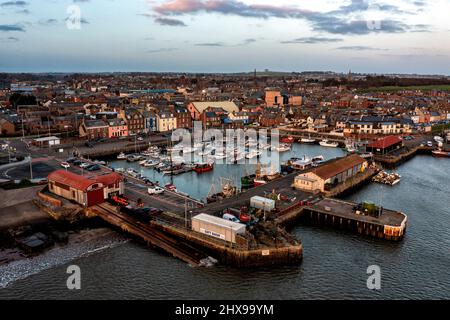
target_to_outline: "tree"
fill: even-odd
[[[13,106],[15,108],[20,105],[36,105],[37,103],[36,97],[32,95],[24,95],[20,93],[14,93],[9,97],[9,101]]]

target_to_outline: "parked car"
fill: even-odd
[[[145,139],[141,137],[138,137],[137,140],[139,141],[143,141]]]
[[[91,164],[86,162],[82,163],[79,165],[79,167],[84,169],[90,166],[91,166]]]
[[[66,162],[61,162],[61,164],[60,164],[62,167],[66,169],[70,168],[70,164]]]
[[[150,186],[148,189],[148,194],[153,195],[157,194],[161,194],[164,193],[164,189],[160,187],[156,186]]]
[[[72,164],[75,166],[80,166],[83,162],[81,160],[75,159],[77,160],[74,160]]]
[[[163,212],[163,210],[153,207],[148,208],[150,209],[149,213],[152,214],[158,214]]]
[[[101,169],[100,165],[96,164],[94,164],[89,166],[85,169],[88,171],[97,171]]]
[[[233,215],[231,214],[224,214],[222,218],[226,220],[238,223],[240,223],[240,220]]]

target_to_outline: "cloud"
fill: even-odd
[[[335,49],[340,50],[357,51],[387,51],[387,49],[377,48],[372,47],[368,46],[342,46]]]
[[[220,42],[213,42],[211,43],[199,43],[195,44],[195,46],[212,47],[223,47],[226,45]]]
[[[343,41],[343,39],[337,38],[317,37],[302,37],[304,38],[299,38],[292,40],[286,41],[282,41],[279,43],[286,44],[307,44],[326,43],[331,43]]]
[[[169,26],[185,27],[187,26],[183,21],[176,19],[160,17],[156,17],[154,21],[160,25]]]
[[[179,48],[161,48],[152,50],[145,51],[148,53],[155,53],[170,52],[179,50]]]
[[[356,18],[350,14],[356,13],[360,14],[365,13],[371,10],[375,10],[387,13],[400,15],[408,13],[396,6],[387,4],[371,5],[365,0],[353,0],[347,5],[342,6],[335,10],[327,12],[318,12],[299,8],[298,6],[282,6],[258,4],[247,4],[238,0],[170,0],[153,6],[153,11],[162,17],[192,15],[202,13],[212,13],[226,15],[231,15],[250,18],[268,19],[271,18],[304,20],[310,23],[312,30],[317,31],[335,34],[352,34],[361,35],[373,33],[396,33],[409,31],[411,27],[396,19],[383,19],[378,22],[381,28],[373,28],[370,24],[370,19]]]
[[[0,32],[25,32],[25,28],[21,26],[16,24],[17,25],[0,25]]]
[[[9,1],[1,3],[0,2],[0,6],[3,7],[23,7],[28,5],[29,4],[25,1]]]
[[[0,38],[0,42],[4,43],[5,42],[9,43],[14,42],[18,42],[19,40],[19,38],[15,37],[8,37],[6,38]]]
[[[44,20],[40,20],[38,23],[43,26],[50,26],[54,25],[58,23],[58,20],[56,19],[46,19]]]

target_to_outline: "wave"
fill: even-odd
[[[35,257],[23,259],[11,262],[5,265],[0,266],[0,289],[6,288],[18,280],[22,280],[46,270],[54,268],[65,264],[76,259],[116,247],[129,241],[129,240],[117,234],[109,234],[93,241],[69,244],[62,246],[57,246]]]

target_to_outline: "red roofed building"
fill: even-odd
[[[69,200],[74,201],[86,207],[89,207],[103,202],[112,194],[123,194],[123,179],[121,175],[116,173],[108,174],[90,178],[83,176],[64,170],[58,170],[51,173],[48,177],[48,185],[50,192]]]
[[[387,137],[379,139],[375,141],[368,145],[366,150],[369,152],[372,152],[376,154],[384,154],[396,149],[397,149],[403,146],[403,141],[400,137],[396,136],[387,136]]]

